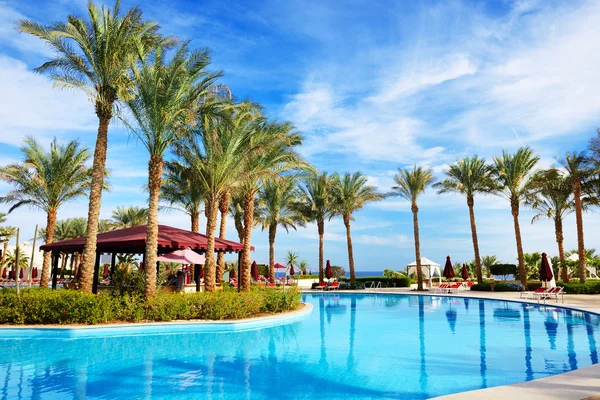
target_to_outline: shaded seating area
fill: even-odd
[[[100,269],[101,254],[111,254],[110,273],[111,277],[115,270],[117,254],[144,255],[146,246],[146,224],[133,227],[98,234],[97,241],[93,285],[93,292],[97,294]],[[209,238],[205,235],[165,225],[159,225],[158,240],[158,256],[177,250],[189,249],[198,254],[205,254]],[[42,245],[39,250],[52,251],[52,288],[56,289],[59,272],[59,259],[60,253],[82,253],[85,242],[85,237],[68,240]],[[241,243],[215,238],[214,252],[231,253],[238,253],[238,266],[240,264],[243,247]],[[196,291],[200,291],[200,265],[195,263],[193,276],[196,286]],[[142,264],[146,267],[145,259]],[[156,267],[158,271],[158,261]]]

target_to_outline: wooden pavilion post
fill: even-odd
[[[201,287],[200,278],[200,271],[201,265],[199,264],[194,264],[194,278],[196,285],[196,292],[200,292]]]
[[[93,294],[97,294],[98,284],[99,271],[100,263],[101,252],[97,251],[96,256],[94,268],[93,281],[92,292]]]
[[[52,253],[52,289],[56,289],[57,287],[58,268],[59,260],[59,251],[57,250],[53,250]]]
[[[115,271],[116,265],[116,257],[117,253],[113,251],[111,259],[111,265],[110,274],[111,280]]]
[[[243,252],[241,249],[238,254],[238,270],[237,279],[238,293],[240,292],[241,288],[240,289],[241,275],[241,265]]]

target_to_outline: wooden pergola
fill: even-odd
[[[116,262],[116,255],[124,253],[129,254],[145,254],[146,244],[146,224],[133,227],[98,234],[97,241],[93,285],[93,293],[97,293],[100,264],[100,258],[102,254],[112,254],[110,275],[114,273]],[[208,239],[206,235],[164,225],[159,225],[158,240],[158,256],[175,250],[189,248],[200,254],[205,254],[207,247]],[[52,252],[52,288],[55,289],[57,285],[58,267],[60,253],[82,253],[85,242],[85,237],[57,242],[40,246],[40,250]],[[215,238],[214,252],[233,253],[238,253],[238,270],[241,263],[241,258],[243,250],[243,244],[236,242]],[[200,265],[195,265],[194,272],[194,279],[196,283],[196,291],[200,291]],[[156,267],[158,271],[158,261]]]

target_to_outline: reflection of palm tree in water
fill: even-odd
[[[479,307],[479,323],[480,331],[479,329],[480,341],[480,374],[482,381],[482,388],[487,388],[487,378],[486,373],[487,369],[486,360],[486,342],[485,319],[485,306],[484,301],[480,300],[478,301]]]
[[[152,398],[152,391],[153,369],[153,357],[151,351],[147,351],[144,356],[144,380],[145,398],[148,399]],[[84,390],[83,395],[78,397],[84,399],[86,398]],[[77,374],[80,376],[82,374]],[[85,391],[85,385],[84,388]]]
[[[598,364],[598,354],[596,348],[596,344],[592,322],[590,314],[584,313],[586,325],[586,330],[588,338],[588,341],[590,349],[590,355],[592,364]]]
[[[526,381],[533,380],[532,362],[531,364],[532,356],[531,338],[530,331],[530,318],[529,314],[528,305],[524,304],[522,306],[523,308],[525,345],[525,354],[526,376]]]
[[[577,365],[576,354],[574,349],[573,330],[573,316],[572,311],[568,310],[566,311],[567,319],[566,317],[568,341],[567,339],[568,353],[569,365],[572,371],[573,370],[577,369]]]
[[[325,336],[324,328],[325,324],[325,310],[324,299],[322,295],[319,299],[319,303],[320,325],[320,335],[321,353],[320,364],[326,365],[327,361],[326,359]]]
[[[351,301],[350,326],[349,350],[347,361],[347,369],[352,370],[354,366],[354,345],[356,325],[356,300],[355,296],[351,296]]]
[[[425,345],[424,322],[424,296],[419,296],[418,302],[419,316],[419,327],[420,361],[420,376],[419,380],[421,392],[425,395],[426,393],[428,380],[426,368],[425,353]]]

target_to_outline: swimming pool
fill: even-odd
[[[531,380],[598,363],[596,342],[600,340],[600,316],[561,308],[511,302],[449,297],[399,295],[307,294],[303,298],[314,305],[312,314],[304,320],[281,326],[237,332],[135,334],[124,336],[64,338],[26,337],[19,339],[0,339],[0,393],[3,399],[52,399],[75,398],[104,399],[197,399],[310,399],[314,398],[345,399],[418,399],[475,389]]]

